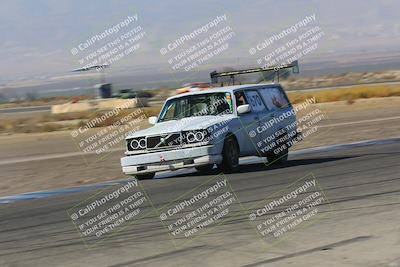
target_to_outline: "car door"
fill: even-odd
[[[266,107],[261,98],[259,94],[256,90],[250,90],[248,89],[243,91],[245,97],[247,102],[251,108],[251,112],[245,114],[241,114],[240,117],[242,123],[245,128],[245,138],[247,142],[247,150],[249,154],[254,155],[259,155],[260,153],[258,146],[260,142],[262,137],[259,133],[260,123],[260,119],[266,111]]]
[[[239,129],[234,133],[237,137],[239,143],[240,151],[241,156],[251,155],[255,154],[255,150],[252,138],[249,137],[249,132],[255,127],[254,122],[257,116],[257,114],[251,111],[250,113],[242,114],[237,114],[238,118],[235,122],[234,128]],[[244,90],[238,90],[234,92],[235,106],[235,110],[242,105],[250,105],[244,92]]]
[[[292,107],[286,95],[283,90],[280,86],[260,88],[258,90],[263,100],[267,107],[267,114],[261,119],[264,126],[263,136],[263,140],[264,146],[263,152],[268,152],[265,150],[269,150],[273,149],[272,142],[272,135],[276,138],[288,133],[289,130],[287,126],[291,125],[292,123],[296,121],[295,115],[292,111]]]

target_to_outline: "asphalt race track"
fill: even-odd
[[[202,187],[211,177],[222,177],[217,173],[208,174],[194,173],[140,182],[148,198],[141,210],[143,217],[133,221],[88,249],[66,211],[70,208],[94,195],[96,191],[85,192],[0,205],[1,222],[0,229],[0,266],[199,266],[400,266],[400,162],[400,139],[395,139],[390,143],[289,155],[289,161],[282,166],[266,167],[263,163],[242,165],[240,173],[224,175],[238,201],[232,206],[232,210],[222,221],[193,238],[172,239],[158,217],[165,206],[198,186]],[[327,200],[319,206],[317,216],[285,233],[281,237],[265,239],[259,235],[249,220],[249,210],[262,201],[291,186],[296,180],[311,174],[316,179]]]

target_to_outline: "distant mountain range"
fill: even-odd
[[[400,2],[395,0],[309,1],[304,0],[272,1],[205,0],[199,1],[188,0],[138,1],[121,0],[117,1],[97,0],[84,1],[72,0],[3,0],[0,4],[0,88],[7,91],[17,88],[45,90],[71,89],[90,86],[98,82],[98,78],[88,75],[69,77],[71,70],[80,66],[77,57],[71,54],[71,49],[93,36],[115,25],[130,15],[138,14],[137,25],[141,25],[146,33],[137,52],[125,57],[112,66],[107,76],[108,80],[119,87],[153,88],[162,85],[173,86],[185,81],[208,80],[208,73],[213,69],[227,67],[252,66],[256,65],[255,59],[249,53],[249,49],[264,39],[289,27],[305,17],[314,14],[316,18],[314,25],[318,25],[326,34],[316,51],[301,60],[303,75],[343,71],[358,71],[399,67],[400,21],[398,17]],[[184,73],[172,71],[166,60],[160,53],[160,49],[185,34],[189,33],[224,13],[227,17],[226,25],[230,26],[235,33],[227,50],[192,72]]]

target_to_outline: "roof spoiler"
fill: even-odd
[[[275,71],[275,75],[277,76],[277,82],[279,82],[279,72],[281,69],[285,69],[292,68],[292,72],[295,73],[299,73],[299,68],[298,61],[296,60],[291,63],[287,64],[282,64],[280,65],[263,68],[256,68],[240,70],[235,71],[219,72],[214,71],[210,73],[211,83],[214,84],[218,83],[218,78],[221,77],[230,77],[230,80],[229,85],[231,82],[234,86],[235,82],[235,81],[234,77],[237,75],[254,73],[268,71]]]
[[[98,70],[104,70],[104,69],[109,67],[109,65],[108,64],[105,64],[101,65],[97,65],[87,66],[82,68],[78,68],[71,71],[74,72],[87,71],[95,69]]]

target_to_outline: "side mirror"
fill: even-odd
[[[158,118],[156,116],[152,116],[148,118],[148,122],[153,125],[155,125],[157,122]]]
[[[246,105],[241,105],[237,107],[237,111],[239,115],[241,114],[245,114],[251,112],[251,109],[249,104],[244,104]]]

